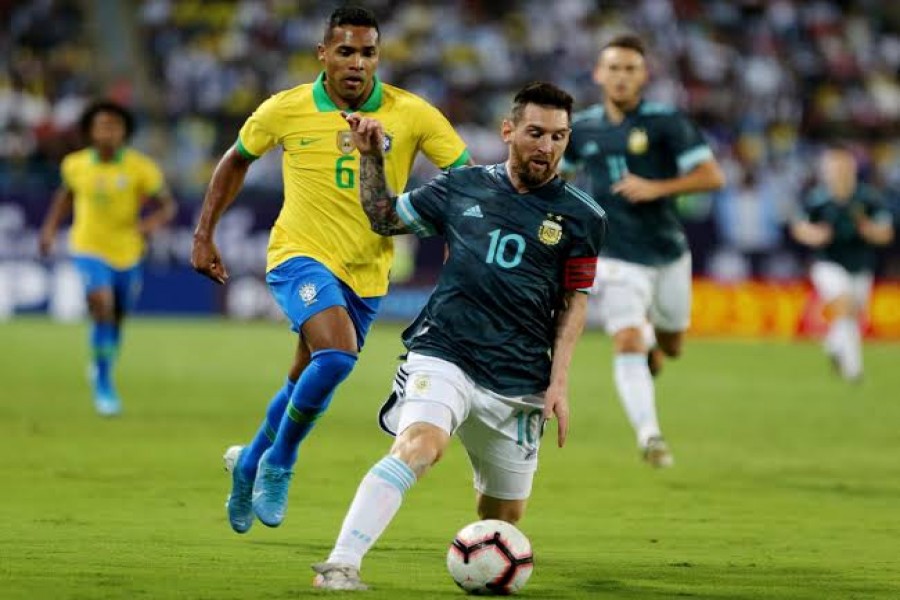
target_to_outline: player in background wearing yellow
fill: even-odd
[[[40,233],[40,251],[43,256],[49,256],[54,248],[57,231],[64,219],[73,213],[73,221],[69,241],[69,250],[84,282],[91,319],[92,383],[96,411],[105,417],[120,414],[121,403],[113,382],[112,369],[120,344],[123,319],[139,296],[142,280],[141,264],[147,236],[167,224],[176,215],[176,205],[165,184],[162,172],[152,159],[125,144],[134,130],[134,119],[128,111],[116,103],[101,100],[89,107],[81,118],[81,129],[90,146],[66,156],[61,163],[62,185],[55,194]]]
[[[266,282],[300,340],[287,380],[269,403],[265,419],[249,446],[228,448],[225,462],[232,470],[232,489],[226,506],[232,528],[240,534],[250,529],[255,514],[266,526],[277,527],[284,517],[292,471],[300,444],[329,404],[335,388],[350,374],[381,299],[386,294],[393,247],[390,239],[374,234],[357,198],[359,155],[341,111],[354,111],[379,118],[387,133],[384,142],[387,178],[393,189],[404,190],[417,150],[442,169],[469,163],[466,146],[440,112],[417,96],[381,82],[375,74],[379,58],[379,27],[371,11],[345,6],[332,12],[316,54],[325,69],[315,81],[278,93],[261,104],[245,123],[234,146],[225,153],[212,176],[195,233],[192,260],[194,269],[222,284],[229,276],[213,240],[217,221],[236,196],[254,159],[278,145],[283,149],[284,204],[269,237]]]

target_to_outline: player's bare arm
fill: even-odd
[[[697,165],[694,169],[682,176],[669,179],[652,180],[640,177],[631,173],[627,173],[612,187],[613,191],[620,194],[633,203],[653,201],[663,197],[668,197],[680,194],[711,191],[721,188],[725,183],[725,175],[716,161],[711,159]]]
[[[177,205],[171,193],[167,188],[163,188],[160,192],[150,198],[148,202],[153,205],[153,209],[141,220],[139,227],[141,234],[145,236],[149,236],[171,222],[177,214]]]
[[[555,415],[557,419],[558,437],[558,446],[563,447],[567,438],[569,416],[568,393],[568,374],[576,344],[582,333],[586,320],[588,295],[581,292],[572,291],[567,292],[557,318],[557,331],[552,354],[551,381],[545,395],[544,418],[548,419]]]
[[[388,236],[411,233],[396,211],[397,197],[390,192],[386,179],[383,150],[384,133],[381,123],[377,120],[361,116],[357,113],[350,114],[342,113],[351,128],[354,143],[360,153],[360,200],[364,211],[369,219],[372,230],[380,235]]]
[[[74,197],[72,191],[64,187],[60,187],[55,193],[52,200],[50,208],[46,216],[40,232],[39,241],[39,249],[41,256],[45,257],[51,254],[55,244],[56,234],[62,222],[71,215],[72,211]]]
[[[832,229],[829,225],[821,223],[814,223],[807,221],[796,221],[791,226],[791,234],[798,243],[814,248],[822,247],[830,243],[833,238],[833,233]]]
[[[859,234],[867,243],[878,246],[890,245],[894,239],[894,228],[892,222],[888,221],[878,221],[870,218],[864,214],[857,214],[855,218],[856,227]]]
[[[251,161],[241,155],[236,148],[232,147],[223,156],[216,167],[209,185],[194,234],[191,261],[193,269],[222,285],[228,280],[228,274],[213,239],[216,226],[221,216],[234,200],[242,185]]]

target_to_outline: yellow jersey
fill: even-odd
[[[373,233],[358,196],[359,155],[351,139],[349,127],[325,89],[323,72],[314,83],[301,85],[274,95],[261,104],[241,128],[236,145],[238,151],[247,159],[255,159],[279,144],[284,150],[282,162],[284,189],[283,207],[271,231],[267,256],[267,272],[289,259],[300,256],[310,257],[322,263],[361,297],[381,296],[387,292],[389,272],[393,255],[393,240]],[[376,77],[372,94],[358,111],[378,119],[385,128],[385,171],[388,184],[395,193],[404,191],[417,151],[422,151],[431,162],[443,169],[465,164],[469,158],[464,143],[440,111],[412,93],[383,83]]]
[[[162,172],[150,158],[135,150],[128,148],[121,148],[111,161],[103,162],[92,147],[68,154],[63,160],[61,167],[63,184],[73,195],[73,222],[69,239],[69,250],[74,254],[90,256],[103,260],[116,269],[124,270],[137,264],[143,256],[145,241],[138,228],[143,201],[161,192],[164,184]]]

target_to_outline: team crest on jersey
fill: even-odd
[[[385,132],[382,144],[383,149],[383,153],[386,154],[391,150],[392,146],[393,139],[391,135]]]
[[[628,151],[632,154],[643,154],[648,150],[649,142],[648,136],[645,130],[640,128],[635,128],[630,131],[628,139]]]
[[[548,218],[543,221],[538,231],[538,237],[540,241],[546,245],[554,245],[558,244],[562,237],[563,229],[561,224],[562,218],[561,216],[548,215]]]
[[[124,175],[119,175],[116,181],[116,186],[118,190],[123,190],[127,188],[128,184],[128,176]]]
[[[299,295],[306,305],[309,306],[317,301],[317,289],[314,283],[306,283],[301,286],[299,291]]]
[[[352,132],[349,130],[337,132],[337,147],[344,155],[351,154],[355,148],[352,138]]]

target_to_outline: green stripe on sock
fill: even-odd
[[[309,414],[299,410],[292,404],[288,404],[287,415],[292,421],[299,423],[307,423],[315,421],[318,419],[321,413]]]
[[[264,431],[265,435],[269,441],[274,443],[277,435],[277,430],[275,429],[266,421],[264,425]]]

